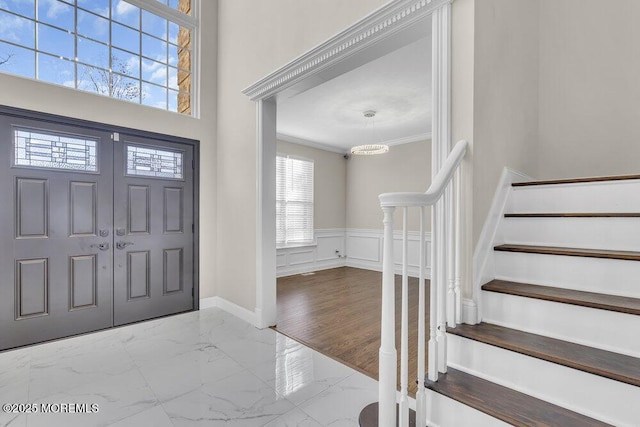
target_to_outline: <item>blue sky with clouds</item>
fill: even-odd
[[[170,111],[176,108],[178,51],[177,40],[180,26],[122,0],[78,0],[77,37],[75,36],[74,0],[0,0],[0,60],[9,59],[0,66],[0,71],[36,79],[36,65],[39,79],[48,82],[95,92],[108,92],[108,71],[110,54],[112,59],[112,70],[123,75],[116,77],[119,86],[133,88],[133,92],[128,92],[132,101],[163,108],[167,108],[167,87]],[[157,0],[177,9],[178,0]],[[34,22],[37,11],[38,22]],[[38,54],[34,53],[37,44]]]

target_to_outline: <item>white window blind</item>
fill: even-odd
[[[313,221],[314,199],[313,191],[314,181],[314,161],[288,156],[277,155],[276,163],[276,244],[282,245],[313,242]]]

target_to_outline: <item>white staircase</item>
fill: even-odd
[[[529,420],[519,421],[502,419],[513,425],[538,425],[563,426],[602,425],[597,421],[617,426],[638,427],[640,421],[640,176],[627,176],[514,184],[496,237],[494,259],[494,280],[484,285],[481,293],[482,323],[476,326],[462,325],[448,331],[448,366],[589,417],[594,421],[577,420],[573,423]]]

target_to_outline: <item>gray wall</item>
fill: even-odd
[[[553,178],[640,173],[640,25],[640,3],[636,0],[619,0],[608,2],[593,0],[540,0],[540,107],[540,178]]]
[[[431,141],[415,142],[391,147],[389,153],[383,155],[367,156],[351,156],[348,161],[340,154],[296,144],[278,141],[278,153],[297,155],[314,160],[315,177],[314,182],[314,223],[316,229],[340,228],[359,229],[382,229],[382,212],[379,204],[378,195],[385,192],[408,191],[425,192],[431,183]],[[411,210],[409,217],[409,230],[419,230],[419,215],[417,210]],[[399,209],[395,217],[395,228],[402,229],[402,215]],[[430,230],[430,214],[425,217],[426,230]]]
[[[314,161],[314,229],[322,229],[345,228],[346,208],[347,199],[346,195],[347,163],[342,154],[327,151],[282,141],[277,141],[277,154],[285,154],[303,157]]]
[[[474,218],[473,225],[474,247],[485,221],[502,171],[505,166],[533,176],[537,175],[538,143],[538,2],[527,0],[482,0],[475,3],[475,52],[474,101],[473,204]]]
[[[423,192],[427,190],[431,181],[431,141],[421,141],[390,147],[390,151],[384,155],[364,156],[351,156],[347,169],[347,196],[346,227],[352,229],[382,229],[382,212],[378,198],[379,194],[389,192]],[[419,230],[419,214],[417,209],[411,209],[409,220],[409,230]],[[395,229],[402,229],[402,214],[399,208],[395,215]],[[430,228],[430,216],[426,220],[428,231]]]

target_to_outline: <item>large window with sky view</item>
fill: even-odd
[[[16,75],[171,111],[187,114],[193,113],[193,39],[196,31],[192,0],[53,0],[0,0],[0,72]]]

